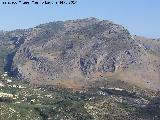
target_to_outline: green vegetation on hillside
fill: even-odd
[[[156,92],[148,90],[143,90],[138,87],[130,85],[126,83],[119,80],[114,80],[107,79],[100,83],[93,83],[92,87],[85,90],[79,91],[73,91],[70,89],[61,88],[57,86],[43,86],[31,85],[26,82],[21,81],[13,81],[10,77],[6,76],[2,78],[5,74],[1,74],[0,83],[1,83],[0,96],[0,101],[1,107],[0,105],[1,120],[36,120],[34,119],[41,120],[48,120],[50,119],[55,120],[59,120],[63,119],[68,120],[131,120],[129,119],[136,120],[156,120],[160,119],[159,113],[160,109],[160,105],[158,95]]]

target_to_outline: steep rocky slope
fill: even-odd
[[[87,19],[52,22],[51,23],[43,24],[31,29],[25,30],[17,30],[9,32],[5,32],[2,36],[4,36],[0,39],[8,40],[12,45],[12,49],[9,54],[6,63],[5,69],[11,74],[21,79],[27,80],[34,84],[59,84],[63,86],[76,89],[80,89],[82,87],[88,87],[89,83],[95,81],[99,81],[104,77],[109,77],[115,80],[119,80],[126,81],[138,85],[142,87],[153,89],[160,89],[160,66],[159,62],[160,58],[158,55],[147,51],[143,43],[138,41],[134,37],[130,35],[129,31],[122,26],[106,20],[101,21],[95,18],[89,18]]]

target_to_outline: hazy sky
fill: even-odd
[[[81,18],[94,17],[101,19],[111,20],[126,27],[131,33],[131,34],[135,34],[150,37],[160,37],[160,0],[76,0],[78,1],[76,5],[37,5],[4,5],[3,6],[2,1],[20,1],[18,0],[0,0],[0,30],[11,30],[21,28],[28,28],[33,27],[40,24],[53,21],[61,20],[65,20]],[[47,0],[50,1],[60,1],[58,0]],[[41,2],[44,0],[38,0],[37,1]],[[27,1],[33,1],[31,0],[24,0]],[[67,1],[69,0],[65,0],[63,1]]]

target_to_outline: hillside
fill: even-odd
[[[69,89],[62,88],[58,86],[46,85],[31,85],[26,82],[20,81],[16,81],[15,79],[11,78],[5,73],[0,75],[0,108],[1,120],[159,120],[160,116],[159,114],[160,110],[159,93],[154,91],[139,88],[139,87],[131,85],[122,81],[105,78],[98,84],[92,84],[90,88],[78,91],[73,91]]]

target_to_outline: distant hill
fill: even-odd
[[[157,55],[160,55],[160,39],[153,39],[140,36],[136,36],[135,34],[134,38],[148,50],[155,52]]]

